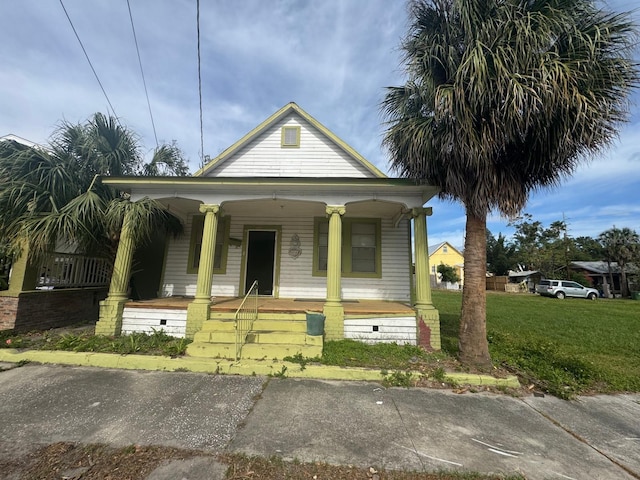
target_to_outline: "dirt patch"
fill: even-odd
[[[0,461],[0,470],[2,478],[26,480],[55,479],[80,480],[131,480],[144,479],[157,467],[169,460],[181,460],[208,454],[202,452],[167,447],[145,446],[132,446],[117,448],[99,444],[83,445],[62,442],[48,445],[22,457]]]
[[[45,479],[76,480],[143,480],[159,466],[169,461],[187,459],[212,455],[201,451],[151,446],[130,446],[122,448],[115,448],[100,444],[84,445],[69,443],[56,443],[41,448],[20,458],[8,461],[0,461],[0,471],[4,479],[37,480]],[[480,475],[467,476],[454,473],[426,473],[387,471],[373,467],[336,466],[319,462],[313,463],[287,462],[276,457],[270,459],[233,454],[222,454],[217,460],[228,466],[226,478],[230,480],[251,479],[269,480],[273,479],[310,480],[328,479],[337,480],[459,480],[463,478],[473,478],[477,480],[505,480],[504,476]],[[523,477],[508,477],[517,480]]]

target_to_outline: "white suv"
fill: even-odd
[[[566,297],[571,297],[586,298],[590,300],[594,300],[598,298],[599,292],[595,289],[587,287],[573,281],[553,280],[544,279],[540,281],[536,288],[536,292],[545,296],[555,296],[556,298],[563,299]]]

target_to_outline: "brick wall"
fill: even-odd
[[[18,306],[18,297],[12,297],[0,296],[0,330],[14,329],[15,322]]]
[[[107,288],[96,288],[94,289],[76,289],[23,292],[16,297],[0,296],[0,330],[9,329],[14,329],[18,331],[41,330],[81,323],[97,322],[99,314],[99,302],[107,296]]]

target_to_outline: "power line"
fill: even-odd
[[[198,71],[199,102],[200,128],[200,141],[201,145],[200,158],[201,168],[205,167],[204,166],[203,125],[202,93],[201,68],[200,38],[200,37],[200,0],[196,0],[197,12],[197,49]]]
[[[127,4],[131,23],[136,50],[139,62],[140,69],[145,92],[147,102],[155,140],[157,149],[159,148],[159,144],[154,121],[147,88],[145,77],[141,60],[137,38],[129,0],[127,0]]]
[[[117,115],[102,84],[94,67],[81,40],[65,7],[63,3],[63,0],[59,0],[62,7],[68,20],[75,35],[82,49],[89,64],[100,87],[116,120],[120,123]]]

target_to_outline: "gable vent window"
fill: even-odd
[[[281,146],[287,148],[296,147],[300,146],[300,126],[286,126],[282,127],[281,140]]]

